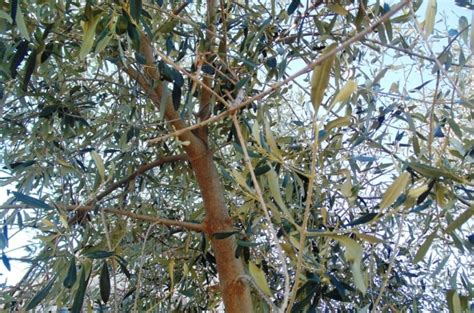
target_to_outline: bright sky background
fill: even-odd
[[[447,31],[446,25],[448,29],[457,29],[458,25],[458,20],[460,16],[466,16],[470,24],[471,23],[474,12],[467,9],[456,6],[454,0],[437,0],[438,6],[436,20],[437,22],[436,27],[444,37]],[[17,258],[28,257],[27,253],[22,247],[33,244],[37,240],[33,231],[24,230],[10,239],[8,248],[5,251],[9,258]],[[15,285],[23,276],[29,264],[13,260],[10,260],[11,272],[7,271],[6,267],[0,261],[0,284],[5,282],[9,285]],[[0,204],[5,203],[7,197],[7,189],[14,190],[12,187],[0,187]],[[425,8],[428,0],[424,0],[424,4],[418,11],[418,15],[420,22],[424,20]],[[440,52],[447,40],[445,38],[434,47],[434,52]],[[10,237],[17,231],[14,229],[9,229]]]

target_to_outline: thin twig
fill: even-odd
[[[113,249],[107,223],[106,220],[105,215],[103,210],[100,210],[100,214],[101,220],[103,225],[107,244],[109,252],[110,251],[114,250]],[[116,274],[116,269],[115,262],[112,262],[112,273],[114,285],[113,304],[115,313],[118,313],[117,285]],[[105,263],[104,266],[108,266]]]
[[[387,270],[383,281],[382,286],[374,304],[372,310],[374,312],[378,312],[377,307],[382,297],[387,285],[392,269],[393,268],[395,259],[398,253],[402,232],[403,234],[403,219],[404,215],[402,213],[401,218],[397,220],[398,228],[399,229],[398,234],[397,240],[391,256]]]
[[[457,85],[453,82],[451,78],[446,71],[441,63],[436,56],[427,38],[424,34],[422,30],[422,27],[417,18],[412,5],[410,1],[410,3],[409,7],[413,17],[414,25],[415,23],[415,28],[420,35],[424,43],[430,54],[434,59],[438,70],[439,71],[443,74],[443,77],[447,79],[450,84],[456,92],[461,99],[466,100],[463,94],[459,89]]]
[[[440,74],[438,70],[437,75],[436,84],[432,103],[430,113],[429,125],[428,152],[428,157],[430,162],[432,162],[432,146],[434,138],[434,114],[435,108],[437,101],[438,91],[440,80]]]
[[[307,233],[307,227],[312,206],[313,187],[317,173],[317,156],[319,144],[319,138],[318,133],[319,133],[317,120],[318,110],[316,109],[313,116],[313,133],[314,139],[312,147],[312,151],[311,168],[310,167],[311,175],[309,176],[308,187],[308,192],[306,200],[305,208],[302,226],[300,229],[300,236],[298,256],[295,276],[295,280],[292,291],[291,296],[290,302],[288,306],[288,312],[291,312],[291,309],[295,301],[297,292],[299,285],[300,277],[302,269],[302,263],[304,252]]]
[[[137,296],[136,295],[133,308],[133,312],[137,312],[138,302],[140,292],[142,271],[145,260],[144,253],[145,255],[145,249],[147,240],[152,229],[156,224],[157,223],[152,223],[148,228],[147,232],[146,232],[142,247],[140,259],[140,264],[138,273],[137,278],[136,292]]]
[[[204,228],[202,224],[174,220],[145,215],[138,214],[127,211],[111,208],[104,208],[103,210],[106,212],[129,217],[133,219],[152,222],[163,225],[179,227],[185,229],[199,232],[203,232]]]
[[[236,131],[244,156],[244,160],[249,170],[251,177],[252,181],[254,185],[257,196],[265,216],[272,239],[275,244],[277,248],[277,254],[279,258],[283,268],[282,268],[285,280],[284,285],[284,297],[281,309],[280,309],[283,313],[288,303],[290,289],[289,284],[289,276],[286,262],[282,247],[279,242],[277,234],[274,227],[267,207],[261,190],[252,165],[246,146],[246,142],[243,137],[240,125],[236,114],[232,115],[233,121]]]

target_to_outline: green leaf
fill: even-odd
[[[460,183],[465,183],[464,179],[455,174],[451,171],[434,167],[420,163],[416,162],[412,162],[408,164],[412,169],[413,169],[419,173],[427,178],[436,178],[443,177],[448,178]]]
[[[366,214],[365,214],[351,222],[345,225],[346,227],[358,225],[367,223],[371,221],[377,216],[378,216],[378,213],[368,213]]]
[[[81,272],[79,282],[79,286],[77,290],[74,298],[73,305],[71,309],[71,313],[81,313],[85,295],[87,284],[85,271],[86,271],[85,267],[83,265]]]
[[[67,274],[63,282],[63,286],[66,288],[72,288],[72,287],[76,281],[77,277],[77,271],[75,261],[75,257],[73,256],[70,261],[70,262]]]
[[[30,41],[30,38],[28,30],[25,23],[23,14],[20,7],[19,3],[18,3],[16,11],[16,15],[15,19],[16,25],[22,37],[27,40]]]
[[[27,305],[25,309],[26,311],[34,309],[42,300],[44,300],[49,293],[57,277],[56,274],[48,283],[45,287],[38,292],[30,301]]]
[[[461,307],[461,302],[458,294],[456,290],[452,289],[450,289],[446,291],[446,298],[448,306],[448,308],[450,313],[459,313],[463,312],[462,308]]]
[[[31,79],[31,77],[36,68],[36,62],[37,50],[36,48],[31,51],[31,52],[27,60],[25,67],[25,71],[22,82],[22,90],[26,92],[28,88],[28,85]]]
[[[263,164],[265,165],[260,166],[256,168],[255,168],[254,172],[256,176],[258,176],[266,173],[271,170],[271,167],[267,164]]]
[[[467,19],[465,16],[461,16],[459,19],[458,24],[458,30],[459,32],[463,31],[461,35],[460,35],[465,44],[468,44],[469,26],[469,24]]]
[[[353,275],[355,284],[357,288],[364,294],[366,293],[367,289],[362,273],[361,269],[361,265],[363,250],[361,245],[354,240],[348,237],[340,235],[330,235],[330,237],[338,241],[345,247],[345,251],[344,255],[346,260],[351,263],[351,271]]]
[[[271,296],[272,294],[265,276],[265,274],[262,269],[257,266],[252,262],[249,262],[249,271],[256,284],[263,293],[268,296]]]
[[[7,269],[9,271],[11,271],[11,267],[9,259],[5,253],[6,252],[2,252],[2,261],[4,265]]]
[[[110,277],[107,262],[105,261],[104,260],[100,275],[99,283],[100,289],[101,298],[104,303],[107,303],[109,299],[110,295],[111,288],[110,281]]]
[[[283,199],[281,194],[278,175],[277,175],[275,170],[273,168],[265,174],[267,178],[271,196],[272,196],[275,201],[280,209],[285,213],[286,217],[291,217],[291,215]]]
[[[433,241],[436,236],[437,230],[437,228],[435,228],[433,232],[429,235],[420,247],[414,257],[413,262],[415,264],[419,262],[423,259],[430,247]]]
[[[19,201],[23,203],[33,207],[34,208],[42,208],[48,210],[54,210],[54,209],[43,201],[23,194],[22,193],[13,191],[13,195],[15,196],[15,200]]]
[[[300,1],[302,0],[292,0],[290,4],[287,9],[287,13],[288,15],[292,15],[296,9],[297,9],[300,4]]]
[[[93,46],[96,31],[97,23],[98,25],[100,15],[98,15],[90,14],[85,22],[82,22],[83,34],[83,38],[82,43],[79,54],[79,59],[83,60],[91,50]]]
[[[105,180],[105,168],[104,163],[100,155],[95,151],[91,151],[91,156],[95,163],[100,177],[101,178],[101,182],[104,182]]]
[[[358,86],[356,82],[352,80],[350,80],[346,82],[346,83],[339,91],[333,101],[330,107],[332,108],[335,104],[340,103],[346,103],[350,98],[353,93],[357,90]]]
[[[452,232],[460,227],[470,219],[474,214],[474,203],[473,205],[462,213],[453,221],[448,225],[445,231],[448,234]]]
[[[4,19],[5,20],[9,23],[13,23],[13,21],[11,17],[5,11],[1,10],[0,11],[0,19]]]
[[[436,13],[437,9],[437,4],[436,0],[429,0],[427,4],[425,15],[425,19],[423,29],[426,36],[428,36],[432,34],[434,29]]]
[[[87,252],[83,254],[84,256],[89,258],[92,259],[102,259],[110,257],[115,255],[115,252],[111,251],[106,251],[101,250],[97,251]]]
[[[251,242],[243,240],[237,240],[237,244],[240,246],[245,247],[255,247],[257,246],[261,244],[259,243]]]
[[[229,232],[217,232],[213,234],[213,238],[218,239],[224,239],[229,237],[235,234],[239,233],[239,231],[233,231]]]
[[[122,271],[129,280],[131,277],[131,275],[127,268],[127,264],[126,260],[122,257],[118,255],[116,255],[116,258]]]
[[[396,179],[386,191],[383,196],[382,200],[379,206],[382,209],[389,207],[397,198],[404,190],[408,183],[410,179],[410,175],[408,172],[404,172]]]
[[[330,74],[335,58],[335,53],[334,53],[326,59],[322,64],[317,66],[314,68],[311,80],[311,100],[316,113],[323,100],[325,91],[329,83]],[[328,53],[334,49],[338,44],[334,43],[324,49],[323,54],[324,55]]]
[[[130,0],[130,14],[136,23],[138,25],[140,21],[140,18],[142,10],[142,1],[140,0]]]

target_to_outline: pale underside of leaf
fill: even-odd
[[[396,179],[386,191],[383,196],[382,201],[379,205],[381,209],[389,207],[397,198],[404,190],[409,181],[410,177],[410,175],[408,172],[404,172]]]
[[[329,83],[331,69],[333,65],[335,58],[335,53],[325,60],[322,64],[315,67],[312,74],[311,85],[311,100],[316,113],[321,104],[324,97],[325,91]],[[337,44],[332,44],[323,51],[323,55],[329,52],[335,48]]]
[[[263,293],[268,296],[271,296],[271,291],[270,289],[264,273],[262,269],[261,269],[252,262],[249,262],[249,271],[256,284]]]

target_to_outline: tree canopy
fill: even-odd
[[[32,266],[16,286],[2,285],[0,303],[4,311],[27,310],[49,306],[66,307],[72,311],[198,312],[224,309],[229,312],[402,311],[468,311],[473,298],[472,269],[474,196],[473,75],[474,31],[465,15],[457,17],[455,26],[437,8],[436,0],[391,2],[375,1],[282,1],[73,0],[0,1],[0,129],[2,173],[1,184],[9,189],[9,197],[0,208],[1,231],[0,244],[4,269],[10,270],[11,262],[24,261]],[[8,247],[18,232],[34,230],[36,242],[25,247],[32,256],[19,260],[12,259]]]

